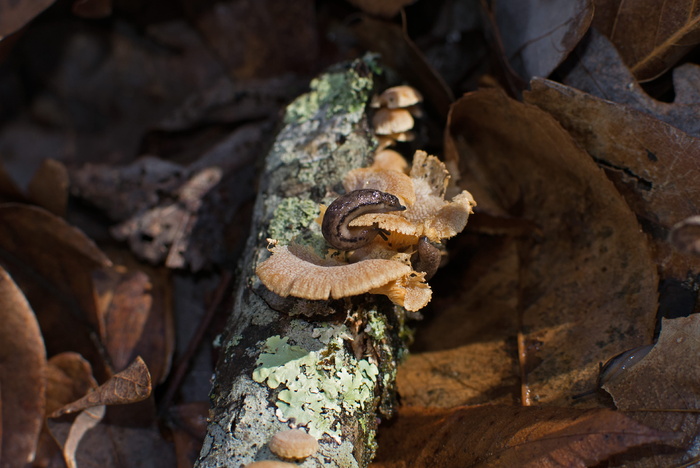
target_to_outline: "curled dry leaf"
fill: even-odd
[[[646,427],[623,415],[609,410],[578,410],[570,408],[502,406],[483,406],[430,410],[423,408],[400,408],[397,420],[378,435],[379,451],[373,468],[385,468],[455,466],[552,468],[564,466],[593,466],[608,459],[612,455],[643,444],[668,441],[670,434]]]
[[[603,386],[611,394],[617,407],[639,422],[655,429],[666,431],[672,431],[678,435],[674,445],[686,450],[671,453],[651,450],[644,453],[647,457],[639,466],[680,466],[692,460],[687,459],[693,452],[690,448],[697,436],[700,425],[700,370],[697,365],[697,357],[700,353],[700,315],[694,314],[686,317],[662,321],[661,334],[653,349],[640,361]]]
[[[695,2],[675,2],[671,4],[652,0],[645,0],[630,2],[619,0],[595,0],[595,16],[592,24],[613,42],[624,60],[638,80],[645,81],[654,79],[670,68],[698,44],[698,29],[700,25],[700,10]]]
[[[78,464],[76,458],[78,446],[86,432],[92,429],[100,423],[104,417],[106,410],[106,406],[101,405],[83,409],[77,416],[70,427],[67,438],[63,444],[63,456],[68,468],[77,468]]]
[[[43,341],[35,315],[25,297],[6,271],[0,266],[0,364],[0,429],[0,452],[4,466],[23,466],[34,459],[37,441],[43,420],[46,386],[45,376],[46,366],[46,354]]]
[[[449,122],[446,150],[451,160],[458,161],[464,182],[479,200],[480,205],[497,214],[524,219],[537,229],[532,234],[519,239],[518,286],[514,289],[520,321],[523,388],[522,395],[525,403],[538,402],[570,404],[572,395],[595,387],[599,363],[625,350],[649,343],[653,335],[657,303],[658,278],[646,239],[634,215],[613,185],[567,132],[547,113],[536,107],[509,99],[500,90],[483,90],[466,95],[454,104]],[[540,343],[535,347],[529,348],[526,343]],[[610,330],[620,331],[611,336]]]
[[[46,414],[50,415],[64,406],[79,399],[98,386],[92,374],[90,363],[77,353],[71,352],[65,352],[52,357],[48,360],[47,379],[47,397]]]
[[[115,405],[139,402],[151,395],[151,377],[145,364],[141,358],[137,357],[135,361],[123,371],[115,375],[106,382],[87,395],[61,408],[53,413],[51,417],[56,418],[62,415],[78,412],[84,409],[102,405]]]

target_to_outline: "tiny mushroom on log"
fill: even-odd
[[[272,438],[268,444],[271,451],[280,458],[291,460],[302,460],[314,454],[319,449],[319,445],[316,439],[302,430],[298,429],[290,429],[278,432]]]
[[[244,466],[244,468],[292,468],[297,466],[297,465],[285,462],[273,460],[265,460],[263,461],[257,461]]]
[[[414,120],[411,112],[405,109],[398,109],[380,108],[375,114],[372,120],[374,130],[377,135],[386,135],[399,134],[411,130],[414,126]]]
[[[387,89],[378,96],[376,96],[372,99],[371,106],[376,108],[385,107],[390,109],[399,108],[406,108],[417,104],[423,101],[423,97],[417,89],[407,85],[403,85],[392,87]]]

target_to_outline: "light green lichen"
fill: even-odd
[[[269,237],[276,240],[282,245],[288,245],[293,239],[296,243],[308,246],[315,250],[321,256],[325,255],[326,244],[320,232],[320,227],[316,221],[320,214],[320,206],[311,200],[294,197],[289,197],[282,200],[275,209],[268,230]]]
[[[300,96],[287,107],[284,119],[285,123],[299,123],[311,119],[325,106],[326,115],[330,116],[340,113],[348,114],[359,113],[363,111],[368,93],[373,88],[373,83],[371,77],[362,77],[352,70],[344,70],[339,72],[327,73],[311,81],[309,92]]]
[[[376,341],[381,341],[385,338],[386,334],[387,326],[384,317],[376,312],[376,310],[369,310],[367,314],[367,324],[365,328],[365,332],[372,338]]]
[[[252,376],[254,381],[267,384],[271,388],[286,387],[279,392],[276,405],[284,419],[294,419],[296,424],[306,426],[310,434],[318,438],[326,434],[340,441],[341,431],[337,426],[342,412],[361,412],[373,399],[379,370],[376,365],[365,359],[359,360],[344,350],[343,337],[349,335],[347,328],[342,325],[320,327],[315,334],[327,340],[327,346],[319,351],[309,351],[299,346],[289,345],[287,337],[273,336],[266,340]]]

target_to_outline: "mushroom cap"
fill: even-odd
[[[259,265],[256,270],[257,275],[266,287],[282,297],[291,296],[314,300],[322,300],[331,297],[335,299],[362,294],[408,274],[412,271],[409,266],[392,260],[370,259],[351,264],[344,264],[330,260],[322,259],[305,247],[293,244],[287,246],[277,246],[272,249],[272,256]]]
[[[405,173],[393,170],[378,169],[374,167],[356,169],[349,171],[343,179],[343,185],[347,192],[363,189],[373,189],[392,194],[400,198],[403,204],[410,206],[416,201],[416,195],[412,179]]]
[[[374,156],[374,161],[371,167],[377,169],[393,170],[406,173],[408,169],[408,163],[404,157],[401,154],[394,150],[388,149],[381,149],[376,152]]]
[[[410,112],[405,109],[394,109],[382,108],[377,110],[372,120],[374,130],[377,135],[385,135],[394,134],[406,132],[414,127],[414,120]]]
[[[280,458],[295,460],[300,460],[308,457],[314,454],[319,449],[319,445],[316,439],[304,431],[299,429],[291,429],[278,432],[272,438],[268,444],[271,451]]]
[[[244,468],[289,468],[296,467],[297,465],[280,461],[274,460],[264,460],[262,461],[257,461],[244,466]]]
[[[372,100],[371,107],[384,107],[392,109],[410,107],[423,101],[423,98],[420,92],[416,88],[406,85],[392,87],[387,89],[378,96]]]

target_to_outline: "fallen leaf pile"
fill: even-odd
[[[372,50],[387,69],[382,85],[410,84],[421,92],[425,115],[416,120],[415,140],[396,142],[393,148],[408,159],[420,148],[440,157],[449,172],[448,200],[467,189],[477,202],[465,231],[447,242],[446,263],[431,280],[432,302],[421,310],[411,354],[399,369],[397,415],[380,426],[375,467],[421,467],[690,466],[700,462],[696,449],[700,423],[700,323],[700,153],[698,36],[699,12],[691,2],[587,0],[324,1],[242,0],[163,2],[83,0],[67,1],[0,1],[0,467],[189,467],[195,463],[206,431],[209,384],[218,352],[212,345],[226,318],[235,266],[249,229],[256,179],[286,103],[305,90],[313,77],[328,66]],[[646,346],[647,355],[624,352]]]

